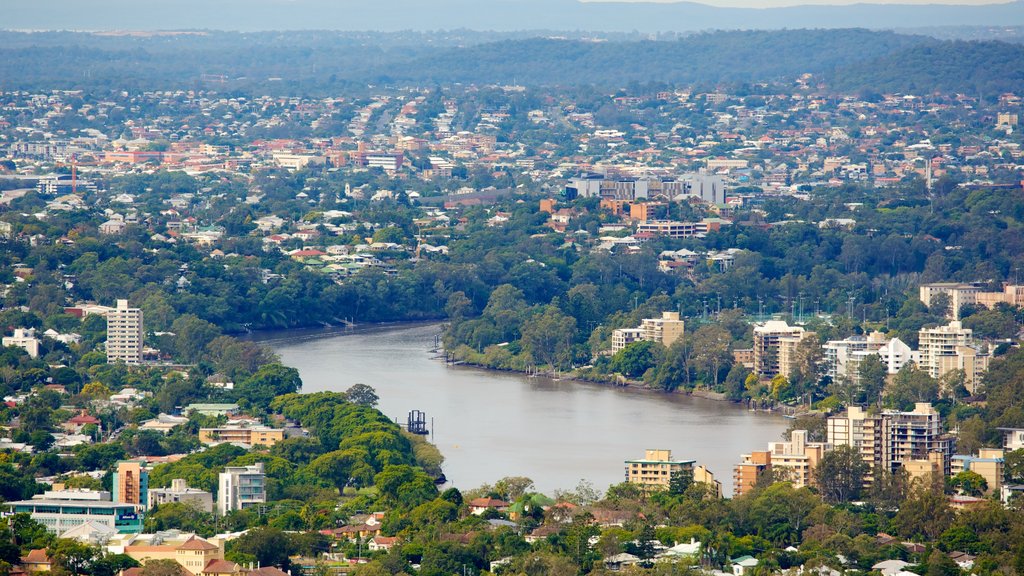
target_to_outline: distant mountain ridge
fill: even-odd
[[[478,34],[295,32],[209,32],[198,35],[115,36],[65,32],[23,33],[0,31],[0,90],[98,89],[143,90],[210,87],[219,91],[285,94],[329,94],[366,85],[427,86],[434,84],[519,84],[533,86],[598,86],[617,89],[631,82],[697,86],[709,89],[765,83],[791,83],[803,73],[812,73],[814,85],[843,92],[890,92],[923,93],[937,90],[989,96],[1003,92],[1024,92],[1024,45],[995,41],[955,41],[861,29],[704,32],[669,40],[628,40],[600,41],[544,37],[503,39],[482,43]],[[210,76],[217,78],[217,85],[205,84]]]
[[[146,0],[35,0],[28,2],[7,3],[0,26],[6,29],[55,30],[99,30],[130,29],[147,30],[198,29],[250,31],[265,30],[449,30],[459,28],[504,31],[531,29],[659,32],[722,29],[838,28],[859,27],[878,29],[913,26],[1024,25],[1024,0],[992,5],[898,5],[861,4],[838,6],[814,5],[767,9],[721,8],[693,2],[661,3],[631,2],[581,2],[573,0],[360,0]]]

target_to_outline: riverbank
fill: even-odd
[[[537,372],[512,368],[499,368],[462,359],[453,362],[448,360],[448,354],[443,354],[435,358],[444,360],[448,365],[456,367],[463,366],[502,373],[520,374],[529,377],[534,377],[539,375],[556,380],[599,385],[612,387],[631,391],[665,395],[667,396],[678,395],[689,396],[741,405],[742,403],[729,399],[725,393],[702,389],[685,389],[679,388],[671,392],[660,389],[650,387],[641,381],[623,378],[617,375],[612,379],[589,378],[575,371],[562,373],[557,371]]]
[[[383,331],[434,325],[440,326],[444,324],[435,319],[428,320],[383,322],[376,322],[346,325],[335,325],[315,327],[253,330],[237,336],[238,339],[256,342],[270,346],[282,343],[307,341],[333,337],[348,334],[370,334]]]
[[[541,492],[572,489],[584,478],[600,488],[622,481],[623,461],[642,456],[650,448],[671,449],[679,458],[693,459],[709,467],[730,491],[732,467],[742,454],[762,448],[767,440],[781,437],[788,423],[776,414],[749,411],[738,405],[689,395],[536,376],[516,372],[447,365],[431,352],[440,326],[439,322],[366,326],[351,330],[320,330],[261,334],[285,364],[299,369],[304,392],[342,391],[359,382],[376,388],[381,412],[402,423],[412,409],[425,412],[432,441],[446,458],[442,469],[452,485],[464,490],[508,476],[529,476]]]
[[[345,335],[365,335],[389,331],[425,327],[437,327],[433,346],[423,350],[432,354],[431,359],[455,368],[463,367],[503,374],[513,374],[532,378],[540,376],[551,380],[582,384],[606,386],[631,392],[670,397],[675,396],[693,397],[733,404],[740,408],[751,409],[747,403],[730,400],[724,393],[703,389],[678,389],[671,392],[648,387],[641,381],[622,378],[614,379],[589,378],[574,372],[543,372],[495,367],[463,359],[452,362],[441,344],[443,322],[433,320],[356,324],[352,325],[253,331],[242,338],[273,347],[278,344],[297,343]],[[766,412],[779,411],[780,406],[758,409]]]

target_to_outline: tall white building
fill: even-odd
[[[219,474],[219,487],[217,499],[217,510],[220,515],[225,515],[234,510],[243,510],[266,502],[266,485],[263,463],[257,463],[253,465],[237,467],[226,467],[224,472]]]
[[[914,357],[914,351],[905,343],[898,338],[893,338],[881,348],[877,352],[886,366],[889,374],[894,374],[898,373],[906,363],[913,361]]]
[[[122,362],[126,364],[140,364],[142,360],[142,354],[144,339],[143,314],[140,308],[129,308],[128,300],[118,300],[115,308],[107,313],[107,335],[106,350],[108,363]]]

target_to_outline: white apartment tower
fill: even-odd
[[[248,466],[226,467],[224,472],[220,473],[217,500],[217,510],[220,515],[225,515],[234,510],[241,510],[250,508],[266,502],[266,485],[263,463],[258,463]]]
[[[117,300],[116,308],[107,313],[107,335],[106,350],[108,363],[140,364],[142,360],[142,354],[144,338],[143,314],[140,308],[130,308],[126,299]]]

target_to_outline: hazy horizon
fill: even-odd
[[[1016,0],[577,0],[582,3],[600,3],[671,4],[692,3],[721,8],[798,8],[802,6],[848,6],[860,4],[887,5],[932,5],[977,6],[1011,4]]]
[[[888,29],[909,24],[920,27],[949,26],[1024,26],[1024,0],[718,0],[682,1],[656,0],[401,0],[379,0],[371,4],[358,0],[151,0],[142,7],[132,0],[40,0],[5,7],[4,30],[69,30],[92,31],[129,30],[147,31],[174,30],[282,31],[287,30],[390,31],[428,31],[461,29],[505,32],[527,30],[585,30],[599,32],[685,32],[726,29],[848,28]]]

